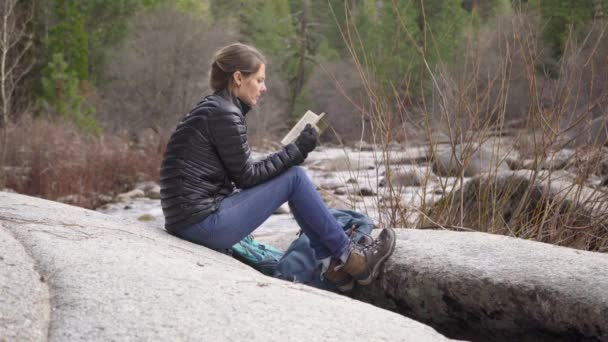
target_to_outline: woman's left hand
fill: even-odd
[[[309,124],[308,123],[300,134],[296,139],[294,143],[306,159],[307,154],[316,148],[318,141],[318,131]]]

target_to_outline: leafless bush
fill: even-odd
[[[234,36],[229,29],[220,25],[212,25],[202,19],[169,7],[165,7],[139,13],[134,20],[129,35],[124,44],[114,51],[107,78],[103,82],[100,92],[102,107],[100,114],[107,126],[134,131],[149,128],[159,131],[172,129],[182,115],[191,109],[199,99],[209,92],[208,73],[213,53],[220,47],[232,41]]]

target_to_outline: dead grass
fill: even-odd
[[[126,137],[118,136],[108,136],[94,137],[82,134],[68,124],[39,119],[23,119],[20,124],[8,127],[0,132],[0,188],[8,188],[20,193],[52,200],[56,200],[88,208],[94,208],[106,202],[115,194],[132,189],[136,182],[147,180],[158,180],[159,170],[164,144],[159,141],[136,145],[130,143]]]

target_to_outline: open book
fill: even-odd
[[[281,141],[281,144],[286,145],[293,143],[307,124],[311,124],[317,131],[320,135],[328,125],[324,119],[325,113],[322,113],[318,115],[313,112],[308,110],[289,132]]]

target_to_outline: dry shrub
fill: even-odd
[[[8,127],[0,133],[3,142],[11,142],[0,146],[1,165],[0,174],[0,188],[8,188],[20,193],[68,203],[88,208],[94,208],[106,202],[112,195],[132,189],[136,182],[147,180],[158,180],[160,163],[162,158],[162,149],[158,143],[147,146],[133,146],[126,138],[118,136],[110,136],[92,137],[81,134],[69,124],[48,121],[41,119],[28,119],[16,126]]]

